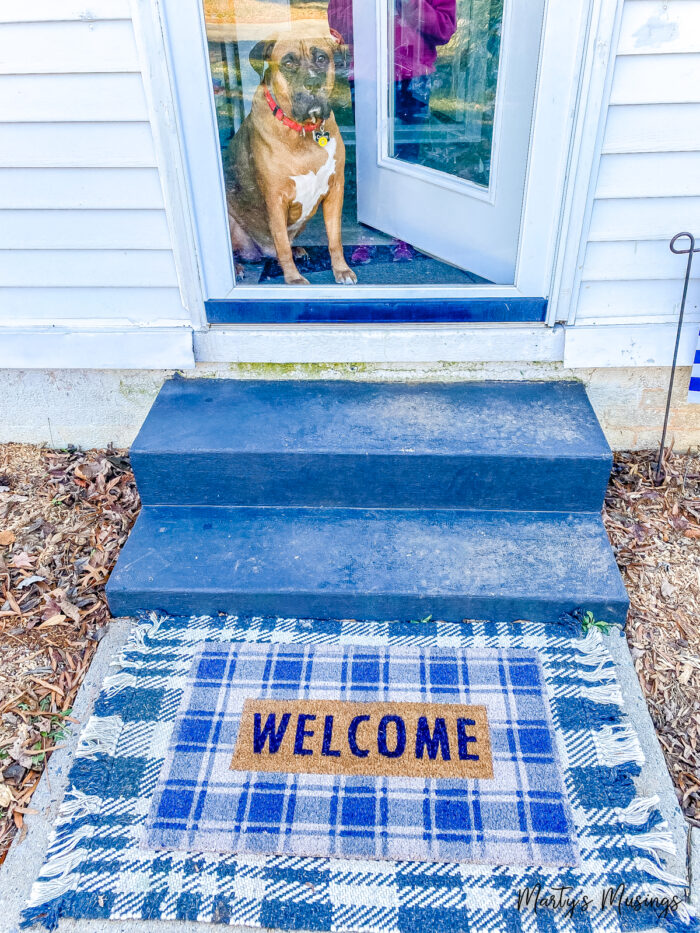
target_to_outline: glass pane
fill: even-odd
[[[323,284],[392,284],[467,285],[486,281],[477,275],[443,261],[426,247],[419,249],[401,236],[401,230],[368,226],[358,220],[356,154],[358,144],[376,149],[376,137],[357,140],[355,126],[354,15],[374,16],[374,5],[364,0],[353,0],[203,0],[209,55],[237,280],[245,285]],[[437,49],[434,72],[438,77],[449,72],[458,49],[456,36]],[[431,111],[453,113],[448,105],[452,90],[439,91],[437,79],[428,105]],[[473,119],[468,133],[474,134],[479,127]],[[421,145],[417,157],[428,158]],[[421,0],[428,5],[444,0]],[[484,0],[471,0],[475,7]]]
[[[496,93],[498,76],[503,0],[394,0],[391,21],[393,86],[390,90],[391,139],[389,152],[392,157],[447,173],[485,187],[489,185]]]

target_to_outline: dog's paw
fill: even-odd
[[[345,285],[356,284],[357,282],[357,275],[348,265],[334,267],[333,270],[334,276],[336,283]]]
[[[285,277],[285,284],[292,285],[308,285],[311,283],[303,276],[299,274],[293,277]]]

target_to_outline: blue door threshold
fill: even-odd
[[[544,323],[547,305],[546,298],[522,298],[507,299],[476,298],[472,299],[428,299],[417,301],[412,299],[300,300],[214,299],[205,302],[208,320],[211,324],[276,323],[538,323]]]

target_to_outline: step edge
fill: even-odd
[[[511,459],[540,461],[544,463],[559,463],[563,461],[580,462],[598,462],[612,465],[613,460],[612,451],[596,451],[545,456],[533,451],[485,452],[477,450],[467,450],[447,452],[429,450],[421,451],[390,450],[380,451],[360,449],[340,451],[321,448],[267,449],[246,450],[232,447],[204,448],[193,449],[184,446],[169,448],[163,447],[139,448],[132,445],[130,449],[130,457],[181,456],[185,454],[192,457],[209,456],[213,455],[242,457],[251,456],[283,457],[300,455],[309,456],[365,459],[375,457],[411,459],[418,457],[430,458],[475,459]]]
[[[174,504],[170,503],[142,503],[138,519],[144,511],[163,510],[205,510],[228,511],[233,513],[265,511],[312,513],[366,513],[368,518],[377,513],[403,515],[408,512],[424,515],[431,515],[438,513],[449,515],[460,514],[488,515],[499,514],[506,516],[554,516],[562,518],[587,516],[604,527],[602,509],[598,510],[584,509],[580,510],[570,509],[563,510],[547,509],[497,509],[440,507],[426,508],[414,507],[366,506],[278,505],[248,505],[197,503]]]
[[[581,601],[579,594],[571,594],[571,598],[567,600],[567,591],[557,591],[558,595],[548,598],[530,594],[526,595],[515,593],[497,594],[465,592],[437,593],[390,591],[355,591],[338,589],[328,590],[303,590],[234,589],[220,589],[209,587],[186,586],[181,589],[171,589],[165,590],[157,586],[149,587],[142,584],[132,589],[115,585],[105,587],[108,594],[142,592],[147,593],[160,592],[171,595],[184,594],[192,594],[251,597],[292,597],[300,599],[326,597],[330,594],[331,598],[362,598],[383,599],[387,598],[431,600],[447,600],[469,598],[487,601],[512,600],[535,601],[545,604],[568,602],[574,607],[579,606]],[[629,606],[629,598],[622,595],[611,595],[607,593],[598,593],[590,596],[588,603],[607,603],[617,606]]]

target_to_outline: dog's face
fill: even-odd
[[[331,111],[330,98],[335,78],[334,54],[336,50],[336,42],[329,36],[306,38],[286,36],[278,39],[258,43],[250,53],[250,62],[266,83],[279,106],[297,122],[317,121],[328,118]]]

